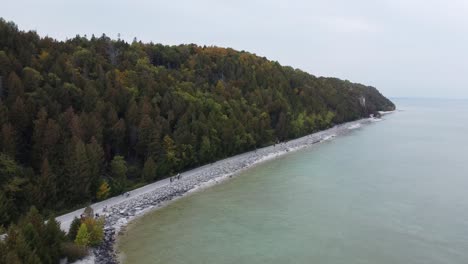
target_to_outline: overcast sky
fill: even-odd
[[[88,36],[105,34],[116,39],[119,32],[122,38],[131,41],[134,37],[145,42],[151,41],[166,44],[195,43],[201,45],[214,45],[249,51],[318,76],[331,76],[375,86],[384,94],[391,97],[435,97],[468,98],[468,1],[464,0],[277,0],[241,0],[229,1],[203,0],[192,1],[184,0],[125,0],[85,0],[75,1],[53,0],[2,0],[0,15],[5,19],[14,21],[23,30],[35,30],[40,34],[63,40],[79,34]]]

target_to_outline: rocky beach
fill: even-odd
[[[105,216],[105,235],[103,243],[97,248],[93,249],[90,256],[75,263],[119,263],[118,256],[114,249],[116,238],[128,222],[145,213],[163,206],[176,198],[221,182],[258,163],[278,157],[291,151],[302,149],[347,133],[363,125],[382,120],[378,118],[367,118],[338,125],[326,130],[318,132],[293,140],[280,143],[235,156],[182,173],[178,176],[172,176],[173,180],[167,179],[133,190],[126,195],[116,197],[91,205],[95,212]],[[68,230],[69,224],[75,216],[79,216],[81,209],[57,218],[63,230]]]

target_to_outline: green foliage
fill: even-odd
[[[76,236],[81,225],[81,220],[79,218],[75,217],[71,223],[69,230],[67,235],[70,241],[74,241],[76,238]]]
[[[89,39],[80,36],[64,41],[41,38],[34,32],[20,31],[15,24],[0,19],[0,73],[2,84],[0,96],[0,225],[6,226],[15,221],[33,205],[46,212],[61,211],[107,197],[109,190],[102,182],[107,180],[111,188],[111,194],[117,194],[142,182],[167,177],[173,173],[280,141],[291,139],[344,122],[368,116],[376,111],[394,109],[394,105],[374,88],[333,78],[318,77],[247,52],[225,48],[191,45],[165,46],[160,44],[128,43],[103,36]]]
[[[163,139],[164,158],[164,162],[167,167],[168,168],[172,168],[169,170],[172,175],[174,169],[177,169],[180,161],[178,154],[177,148],[173,140],[170,136],[166,135]]]
[[[38,187],[37,200],[38,204],[44,208],[48,208],[53,207],[51,203],[57,199],[56,194],[57,192],[55,183],[56,181],[55,176],[51,170],[47,157],[43,162],[41,168],[41,172],[40,177],[38,180],[39,189]]]
[[[0,153],[0,183],[3,183],[16,176],[20,173],[20,169],[14,160],[10,157],[2,153]]]
[[[127,164],[123,157],[124,156],[115,156],[111,162],[111,175],[113,179],[113,183],[112,190],[116,193],[122,192],[126,184]]]
[[[26,211],[28,207],[28,203],[31,201],[30,196],[28,193],[27,179],[23,178],[24,171],[13,159],[6,155],[0,153],[0,225],[7,226],[10,222],[18,220],[19,217],[22,211]]]
[[[63,255],[61,249],[61,245],[65,240],[65,234],[61,231],[58,223],[52,218],[45,220],[33,206],[23,219],[16,225],[11,225],[8,230],[6,239],[0,242],[0,263],[57,263]]]
[[[80,225],[75,237],[74,241],[76,245],[85,247],[90,246],[98,246],[102,241],[104,237],[104,218],[100,218],[96,219],[94,217],[86,216],[81,222],[80,220]],[[69,238],[73,235],[69,233]]]
[[[107,198],[110,194],[111,193],[111,189],[107,181],[102,181],[96,194],[97,199],[99,200],[103,200]]]
[[[89,160],[85,145],[80,139],[74,137],[74,142],[72,142],[71,151],[67,161],[65,167],[67,175],[69,175],[70,179],[73,183],[69,185],[70,188],[67,197],[70,199],[71,203],[79,203],[87,200],[87,198],[89,199],[93,175],[92,174],[92,165]],[[80,131],[75,131],[78,133]]]
[[[155,179],[156,177],[157,168],[156,164],[152,158],[150,156],[145,162],[143,169],[142,176],[144,181],[148,182]]]
[[[14,128],[11,124],[7,123],[6,123],[2,125],[0,133],[1,137],[0,138],[0,148],[3,152],[6,155],[12,158],[15,158],[16,154],[16,133]]]
[[[84,220],[84,224],[88,227],[87,228],[89,235],[89,241],[88,245],[91,246],[98,246],[102,241],[104,237],[104,218],[95,219],[93,218],[87,218]]]
[[[87,225],[84,223],[82,223],[78,231],[74,243],[80,246],[88,246],[90,242],[90,234],[89,234]]]

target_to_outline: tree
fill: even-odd
[[[71,223],[70,226],[69,230],[67,235],[68,237],[71,241],[75,241],[78,231],[81,225],[81,220],[79,218],[75,217]]]
[[[110,195],[111,189],[107,181],[102,181],[98,190],[96,194],[96,198],[99,200],[103,200],[107,198]]]
[[[90,189],[92,181],[91,168],[84,143],[79,139],[74,138],[75,143],[72,149],[70,156],[67,161],[66,167],[66,171],[68,178],[68,182],[67,187],[68,195],[67,195],[72,203],[81,202],[87,200],[90,196]]]
[[[2,125],[1,132],[0,147],[1,151],[12,158],[15,158],[16,154],[16,135],[15,131],[13,127],[10,123],[7,123]]]
[[[123,157],[118,155],[116,157],[115,155],[111,163],[111,173],[114,179],[125,180],[127,171],[127,165]]]
[[[36,90],[39,86],[43,79],[40,73],[36,70],[30,67],[25,67],[22,73],[23,77],[23,81],[24,87],[26,92],[32,92]]]
[[[113,180],[112,183],[112,190],[116,193],[122,192],[124,188],[126,183],[127,165],[123,157],[124,156],[114,156],[113,160],[111,162],[111,175]]]
[[[84,223],[82,223],[77,233],[75,241],[76,244],[82,246],[88,246],[90,242],[90,235],[88,231],[87,225]]]
[[[0,241],[0,244],[5,243],[8,253],[4,256],[0,255],[0,264],[3,256],[6,263],[58,263],[61,256],[61,244],[65,238],[64,234],[60,229],[58,222],[53,218],[48,219],[47,223],[45,223],[44,219],[34,207],[31,208],[24,218],[16,225],[11,225],[8,231],[7,236],[4,242]]]
[[[149,182],[155,179],[157,169],[156,164],[152,158],[150,156],[145,162],[143,169],[142,176],[144,181]]]
[[[123,150],[125,150],[125,146],[126,126],[125,122],[123,119],[119,119],[119,120],[112,128],[112,144],[114,147],[116,153],[122,153]]]
[[[20,97],[24,95],[24,89],[23,84],[19,77],[18,77],[14,71],[12,71],[9,75],[7,84],[8,90],[8,99],[7,99],[11,104],[15,101],[17,97]]]
[[[39,165],[42,160],[41,161],[43,155],[46,150],[44,144],[44,138],[46,131],[47,124],[48,118],[47,120],[48,115],[46,110],[43,106],[39,111],[37,115],[37,119],[34,121],[33,136],[33,159],[35,163],[35,164]]]
[[[14,206],[13,202],[7,197],[3,191],[0,191],[0,226],[7,225],[13,220],[12,209],[13,211]]]
[[[98,246],[102,241],[104,237],[104,218],[95,219],[93,218],[85,218],[84,223],[87,227],[87,229],[89,233],[89,245],[92,246]]]
[[[46,108],[42,107],[38,112],[36,120],[33,122],[34,124],[32,139],[33,142],[32,153],[33,166],[38,169],[42,161],[46,156],[51,161],[55,161],[59,158],[57,154],[58,145],[60,137],[60,128],[54,119],[49,118]]]
[[[139,155],[145,158],[147,157],[148,153],[148,147],[153,140],[155,131],[155,126],[153,120],[148,116],[150,115],[144,115],[140,122],[138,129],[139,133],[138,132],[138,137],[137,150]]]
[[[41,205],[45,208],[53,208],[56,200],[56,181],[54,173],[52,172],[47,157],[43,161],[41,168],[41,173],[38,184],[39,190],[38,200]]]
[[[20,228],[21,227],[11,226],[7,234],[6,245],[9,252],[6,257],[6,263],[26,263],[37,264],[41,263],[39,258],[30,247],[27,242]]]
[[[171,173],[175,169],[177,169],[177,166],[180,160],[177,156],[176,146],[174,142],[170,136],[166,135],[163,139],[163,146],[165,154],[165,161]]]
[[[98,191],[100,181],[100,177],[104,169],[104,153],[101,146],[93,136],[90,143],[86,145],[86,153],[88,158],[90,173],[90,192],[94,194]]]
[[[44,232],[43,239],[47,248],[43,255],[48,259],[50,259],[52,263],[58,261],[62,256],[61,248],[61,244],[65,241],[65,233],[60,229],[60,225],[52,215],[46,222]]]
[[[212,160],[212,153],[210,141],[208,137],[203,135],[199,154],[200,155],[200,159],[202,162],[206,162]]]
[[[20,131],[23,132],[24,130],[28,125],[28,115],[23,99],[20,97],[16,97],[16,99],[11,107],[10,116],[10,120],[15,127],[16,131]]]

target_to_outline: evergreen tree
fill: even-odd
[[[150,156],[145,162],[143,169],[142,176],[144,181],[148,182],[156,178],[156,173],[157,169],[156,164],[152,158]]]
[[[113,181],[112,191],[113,189],[114,193],[117,193],[122,192],[124,188],[126,183],[126,176],[128,169],[127,170],[127,165],[123,157],[121,156],[115,156],[111,162],[111,173]]]
[[[12,158],[15,158],[16,154],[16,135],[15,131],[13,127],[10,123],[5,123],[1,128],[0,150],[5,154]]]
[[[69,229],[67,236],[68,236],[69,240],[74,241],[75,241],[78,231],[81,225],[81,221],[79,218],[75,217],[71,223]]]
[[[60,225],[52,215],[47,221],[45,225],[44,233],[42,238],[47,249],[47,252],[43,255],[47,256],[50,261],[49,263],[57,263],[62,256],[61,245],[65,239],[65,233],[60,229]],[[43,263],[47,263],[44,260]]]
[[[87,228],[89,235],[89,245],[92,246],[98,246],[102,241],[104,237],[104,219],[102,218],[97,219],[97,220],[93,218],[86,218],[84,222],[84,223],[87,227]]]
[[[47,157],[43,161],[41,168],[41,173],[38,184],[38,189],[39,187],[38,194],[39,192],[38,198],[38,202],[45,208],[54,208],[54,204],[51,203],[57,199],[56,194],[57,190],[56,189],[56,183],[55,176],[51,170]]]
[[[10,103],[11,104],[15,101],[17,97],[22,97],[24,94],[24,88],[21,80],[13,70],[9,75],[8,80],[8,99],[7,99]]]
[[[144,115],[139,125],[138,130],[139,131],[138,136],[137,150],[140,156],[144,157],[146,158],[148,154],[148,148],[150,144],[153,140],[155,130],[155,126],[153,121],[152,120],[149,116],[150,115]]]
[[[47,155],[48,154],[43,151],[47,150],[45,145],[44,147],[44,138],[46,135],[46,131],[48,120],[47,118],[48,116],[46,109],[44,108],[45,107],[41,108],[37,116],[37,118],[34,122],[33,137],[33,160],[37,166],[42,162],[44,154],[45,154]]]
[[[73,147],[72,146],[72,151],[66,165],[66,171],[68,178],[68,193],[67,195],[72,203],[80,202],[85,201],[90,197],[90,189],[92,181],[91,168],[89,160],[86,152],[86,148],[83,142],[79,139],[74,138],[75,143]]]
[[[174,142],[170,136],[166,135],[163,139],[164,157],[164,161],[166,165],[171,173],[172,174],[179,164],[179,159],[177,154],[176,146]]]
[[[88,231],[87,225],[84,223],[82,223],[77,233],[75,241],[76,244],[82,246],[88,246],[90,241],[90,235]]]
[[[93,136],[90,143],[86,145],[86,151],[88,159],[90,172],[90,192],[94,195],[97,191],[99,187],[101,176],[103,172],[104,168],[104,153],[101,147]]]

